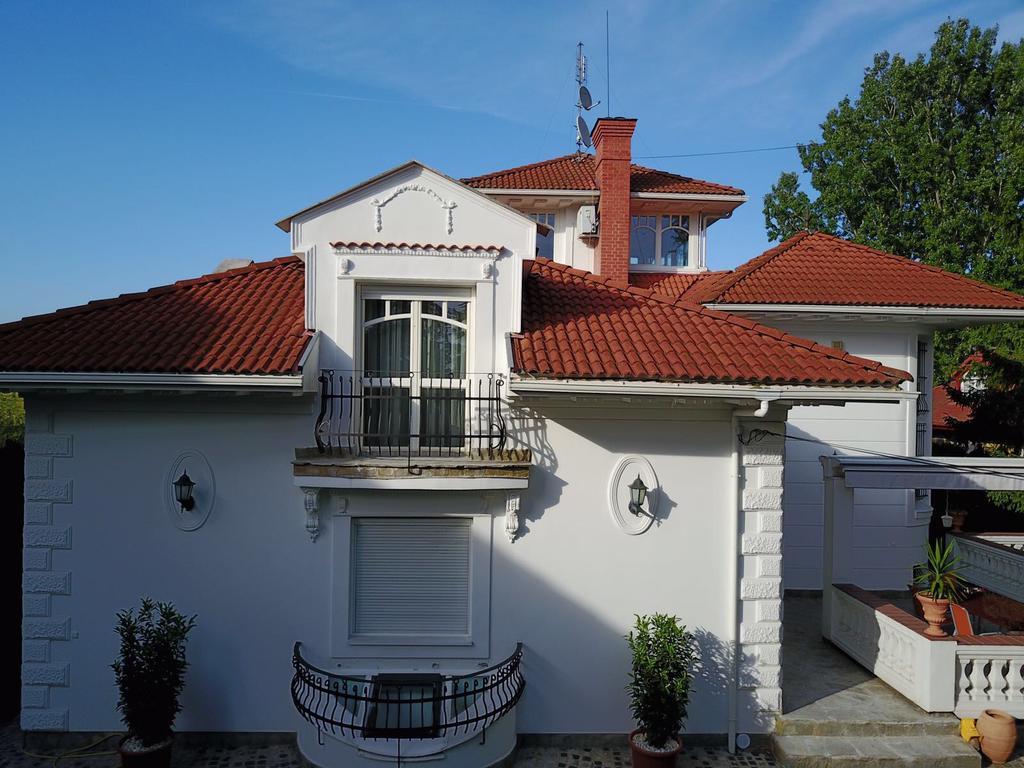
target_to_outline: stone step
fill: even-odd
[[[776,718],[775,731],[777,735],[796,736],[873,737],[887,736],[891,737],[904,736],[944,736],[957,735],[959,728],[959,719],[949,715],[922,715],[913,719],[851,719],[847,716],[842,721],[818,717],[804,717],[788,715]],[[871,712],[870,706],[863,711]]]
[[[848,736],[774,735],[772,741],[775,757],[783,768],[894,768],[899,765],[914,768],[980,768],[982,763],[980,754],[962,741],[958,736]]]

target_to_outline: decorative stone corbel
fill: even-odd
[[[303,488],[304,496],[304,505],[306,517],[305,527],[310,537],[310,540],[315,542],[319,534],[319,489],[313,488]]]
[[[489,279],[494,277],[496,273],[496,265],[494,259],[483,262],[481,271],[483,279]]]
[[[341,257],[338,262],[338,276],[340,277],[349,275],[351,272],[353,267],[353,263],[349,258]]]
[[[520,495],[517,491],[508,494],[506,501],[505,526],[505,532],[510,542],[514,542],[518,535],[520,526],[520,519],[519,515],[520,507]]]

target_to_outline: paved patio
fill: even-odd
[[[256,747],[217,747],[176,749],[172,765],[182,768],[302,768],[308,765],[291,743]],[[628,768],[631,763],[628,749],[603,749],[552,747],[524,747],[518,751],[513,766],[517,768]],[[769,754],[749,752],[730,756],[724,748],[687,747],[681,757],[680,765],[698,768],[775,768],[776,764]],[[0,768],[47,768],[53,765],[53,759],[28,755],[22,750],[22,735],[14,723],[0,729]],[[58,768],[115,768],[120,765],[117,755],[108,755],[101,757],[72,757],[59,759]],[[93,751],[108,751],[117,739],[112,738]]]

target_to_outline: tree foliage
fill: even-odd
[[[929,53],[909,60],[898,54],[878,53],[867,69],[857,99],[845,98],[824,117],[821,140],[799,147],[800,162],[818,196],[813,199],[800,189],[795,173],[784,173],[763,201],[766,226],[771,239],[783,239],[810,225],[852,240],[1024,293],[1024,47],[1021,42],[996,45],[997,28],[981,29],[960,18],[941,24]],[[948,334],[940,346],[939,366],[947,374],[978,342],[1004,348],[1009,340],[1019,349],[1023,332],[1018,328],[988,328]]]
[[[971,415],[968,419],[950,421],[956,441],[962,444],[982,445],[986,454],[998,456],[1024,456],[1024,356],[1016,358],[985,348],[980,348],[981,361],[972,365],[966,374],[981,385],[963,389],[947,386],[947,391],[952,401],[968,409]],[[1024,514],[1024,492],[996,491],[987,494],[990,501],[1006,509]]]
[[[8,442],[24,442],[25,413],[23,400],[16,393],[0,393],[0,448]]]

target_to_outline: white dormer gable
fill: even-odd
[[[519,330],[522,260],[534,255],[537,225],[531,219],[436,171],[412,161],[298,213],[280,223],[290,229],[293,251],[306,259],[307,326],[321,332],[321,364],[328,368],[360,369],[367,297],[407,295],[412,302],[466,298],[471,308],[468,333],[472,366],[477,373],[508,373],[509,365],[507,335]]]

